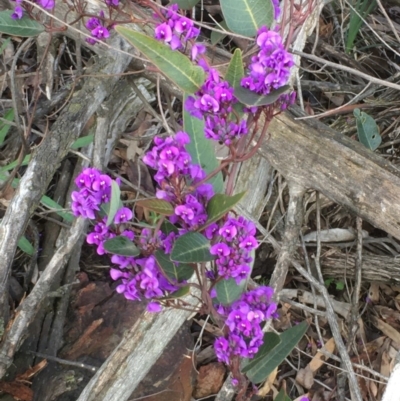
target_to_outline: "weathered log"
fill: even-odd
[[[374,282],[386,284],[400,284],[400,260],[396,258],[388,256],[377,255],[367,252],[363,252],[362,277],[362,281],[365,283],[369,283]],[[326,256],[322,255],[321,262],[322,270],[324,277],[329,278],[347,279],[354,280],[356,256],[355,254],[349,254],[339,251],[334,253],[330,253]]]
[[[297,120],[289,113],[282,113],[271,122],[268,132],[270,136],[262,145],[260,152],[286,179],[291,180],[307,188],[316,189],[335,202],[344,206],[373,225],[400,239],[400,170],[377,154],[372,152],[359,143],[331,129],[315,120]],[[296,113],[295,107],[292,112]]]

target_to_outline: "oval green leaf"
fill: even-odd
[[[135,245],[130,239],[126,237],[121,235],[108,240],[104,242],[104,248],[108,253],[124,256],[138,256],[140,253],[139,249]]]
[[[228,305],[240,298],[240,297],[246,288],[246,284],[247,280],[244,280],[239,284],[236,283],[235,279],[232,278],[228,279],[224,279],[218,282],[214,287],[216,291],[217,296],[214,301],[223,305]]]
[[[186,145],[186,149],[191,156],[193,164],[199,164],[204,169],[207,174],[209,174],[217,168],[218,168],[219,164],[215,154],[215,149],[211,140],[204,137],[204,121],[192,116],[187,112],[184,106],[183,116],[184,126],[184,130],[190,137],[190,143]],[[220,172],[213,177],[209,181],[213,186],[215,194],[223,192],[223,186],[224,188],[222,173]],[[184,102],[186,102],[187,96],[185,93]]]
[[[190,286],[188,285],[180,288],[176,291],[172,293],[167,296],[160,298],[160,300],[166,300],[180,298],[185,296],[189,294],[190,290]]]
[[[212,30],[214,31],[211,31],[210,39],[212,45],[215,45],[222,40],[227,36],[227,34],[219,32]],[[227,26],[226,22],[224,20],[220,22],[219,21],[218,25],[220,26],[216,25],[216,28],[220,30],[224,30],[229,31],[229,29]]]
[[[240,370],[245,373],[251,369],[255,366],[274,348],[281,343],[281,339],[279,335],[275,333],[271,332],[264,333],[263,341],[263,345],[259,349],[257,353],[253,359],[248,360],[247,364]]]
[[[207,206],[207,211],[208,219],[206,223],[202,229],[214,222],[215,222],[222,218],[227,213],[232,210],[235,205],[238,204],[245,194],[245,191],[232,196],[221,194],[217,194],[212,197],[209,202]]]
[[[192,8],[198,4],[200,0],[174,0],[171,2],[179,5],[179,8],[187,10]]]
[[[30,17],[24,16],[23,18],[15,20],[11,18],[13,11],[9,10],[5,10],[0,12],[0,32],[3,33],[14,36],[24,37],[28,37],[37,36],[45,30],[43,25],[36,21],[29,18]]]
[[[258,30],[263,26],[271,27],[274,19],[274,8],[271,0],[220,0],[223,16],[230,30],[238,34],[250,37],[255,36]]]
[[[178,234],[179,231],[178,228],[169,221],[168,220],[164,220],[162,223],[160,228],[163,233],[167,235],[171,233],[172,232]]]
[[[243,63],[242,52],[240,49],[235,49],[234,53],[228,66],[225,76],[225,80],[228,81],[231,86],[235,88],[240,86],[240,81],[245,75]]]
[[[239,85],[235,87],[234,94],[238,99],[242,103],[248,106],[264,106],[272,104],[278,100],[281,95],[290,90],[290,86],[286,85],[272,92],[268,95],[264,96],[265,95],[260,95],[246,88],[244,88]]]
[[[120,198],[121,194],[119,186],[116,181],[112,180],[111,185],[111,199],[110,199],[106,225],[108,226],[112,224],[114,220],[114,218],[117,212],[120,208],[121,206],[121,202]]]
[[[371,116],[364,112],[362,112],[358,109],[354,109],[353,113],[356,119],[357,130],[360,143],[361,143],[369,149],[373,151],[377,149],[381,143],[382,139],[380,134],[379,129],[375,121]]]
[[[161,250],[157,250],[154,255],[160,267],[166,275],[170,278],[179,282],[190,279],[194,273],[194,269],[191,265],[183,263],[178,264],[171,261],[170,257]]]
[[[25,236],[22,236],[19,240],[17,245],[23,252],[31,256],[34,254],[34,248],[33,246]]]
[[[278,394],[275,398],[274,401],[291,401],[291,397],[290,399],[283,388],[282,388]]]
[[[172,205],[168,202],[162,199],[147,199],[145,200],[141,200],[137,202],[136,201],[136,205],[140,206],[161,215],[170,216],[174,214],[174,209]]]
[[[210,242],[202,234],[195,232],[190,232],[183,235],[176,240],[173,247],[171,254],[171,260],[176,262],[187,263],[196,263],[207,262],[213,260],[214,256],[210,254]]]
[[[254,383],[260,383],[265,380],[274,369],[279,366],[282,362],[291,352],[304,335],[308,328],[308,323],[305,321],[287,330],[280,335],[281,342],[262,358],[260,359],[258,363],[246,372],[247,377]],[[257,353],[255,357],[256,359],[258,354]]]
[[[116,31],[140,51],[170,79],[185,92],[189,93],[193,93],[197,91],[203,83],[205,79],[205,71],[200,67],[193,65],[189,58],[177,51],[173,51],[170,47],[144,34],[132,30],[120,25],[115,27]]]

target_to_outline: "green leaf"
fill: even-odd
[[[180,288],[176,291],[162,298],[160,298],[160,300],[164,300],[180,298],[185,296],[189,294],[190,290],[190,286],[188,285]]]
[[[194,269],[191,265],[182,263],[178,264],[171,261],[170,256],[166,254],[161,250],[157,250],[154,254],[158,263],[166,275],[170,278],[175,280],[179,282],[190,279],[194,273]]]
[[[109,203],[109,207],[106,225],[108,226],[112,224],[115,216],[120,207],[121,203],[121,202],[120,198],[121,194],[119,186],[115,180],[112,180],[111,187],[111,198]]]
[[[228,35],[223,33],[215,31],[211,31],[210,39],[212,45],[215,45],[226,37]],[[220,30],[224,30],[229,31],[229,29],[225,21],[224,20],[218,23],[220,25],[215,27]]]
[[[11,37],[7,37],[9,38],[5,39],[3,43],[1,44],[0,49],[0,54],[2,54],[5,49],[6,49],[8,45],[11,41]]]
[[[19,239],[18,244],[18,246],[22,251],[31,256],[34,254],[34,248],[33,246],[24,235]]]
[[[191,156],[193,164],[199,164],[205,171],[208,175],[220,165],[216,158],[214,144],[204,136],[204,121],[192,116],[187,112],[184,106],[183,116],[184,126],[184,130],[190,137],[190,143],[186,145],[186,149]],[[219,193],[223,192],[223,186],[224,188],[222,173],[220,172],[213,177],[209,181],[213,186],[215,193]],[[186,102],[187,96],[185,93],[184,99],[184,103]]]
[[[11,127],[11,124],[7,124],[5,121],[1,121],[0,124],[0,145],[3,144],[4,141]],[[5,114],[3,118],[8,121],[12,122],[14,119],[14,111],[13,109],[9,109]]]
[[[240,86],[240,82],[244,75],[245,75],[244,71],[242,55],[242,51],[237,48],[234,52],[225,75],[225,80],[229,82],[231,86],[235,88]]]
[[[44,31],[44,26],[38,22],[29,18],[25,15],[23,18],[15,20],[10,17],[14,12],[10,10],[0,11],[0,32],[3,33],[14,36],[25,37],[37,36]]]
[[[122,236],[117,236],[108,240],[104,242],[104,249],[110,253],[118,255],[127,256],[138,256],[140,253],[139,249],[135,245],[130,239],[126,237],[121,235]]]
[[[209,202],[207,206],[207,211],[208,219],[204,227],[210,225],[210,224],[219,220],[237,204],[239,203],[244,196],[246,192],[245,191],[232,196],[221,194],[217,194],[212,197]]]
[[[45,206],[51,209],[54,209],[55,213],[56,213],[66,221],[72,223],[74,220],[74,216],[70,213],[63,211],[64,208],[56,202],[46,195],[41,198],[40,202]]]
[[[287,395],[284,389],[281,389],[277,396],[275,397],[274,401],[291,401],[291,400]]]
[[[239,86],[235,87],[234,94],[238,99],[242,103],[248,106],[264,106],[272,104],[278,100],[281,95],[290,90],[290,85],[285,85],[278,89],[265,96],[264,95],[260,95],[246,88]]]
[[[201,0],[174,0],[171,2],[179,5],[179,8],[187,10],[192,8],[197,5],[197,3]]]
[[[304,335],[308,328],[308,323],[305,321],[287,330],[280,335],[281,342],[275,347],[253,367],[247,371],[247,377],[254,383],[261,383],[275,368],[279,366],[282,361],[287,357]],[[258,354],[257,353],[255,357],[256,359]]]
[[[174,214],[174,209],[172,205],[168,202],[162,199],[147,199],[145,200],[137,201],[136,204],[137,205],[159,214],[161,215],[170,216]]]
[[[360,109],[355,109],[353,113],[356,119],[357,130],[360,143],[361,143],[369,149],[373,151],[377,149],[381,143],[382,139],[379,132],[379,129],[375,121],[371,116],[364,112],[361,112]]]
[[[230,30],[238,34],[250,37],[255,36],[258,30],[263,26],[271,27],[274,19],[274,8],[271,0],[220,0],[223,15]]]
[[[131,30],[118,24],[114,29],[139,50],[153,63],[158,67],[160,71],[170,79],[185,92],[189,93],[193,93],[197,91],[203,83],[205,79],[205,71],[200,67],[196,66],[190,61],[188,57],[177,51],[173,51],[170,47],[144,34]]]
[[[345,286],[345,285],[344,281],[339,280],[335,282],[336,286],[336,290],[340,291],[344,290]]]
[[[240,284],[236,283],[235,279],[232,278],[228,279],[224,279],[218,282],[214,287],[218,296],[214,299],[216,303],[220,303],[224,305],[228,305],[235,301],[235,300],[239,299],[243,292],[245,291],[246,287],[247,280],[242,280]]]
[[[12,170],[18,166],[18,161],[14,161],[0,168],[0,172],[8,171]],[[20,163],[20,167],[28,165],[31,158],[31,156],[30,154],[25,156],[21,164]]]
[[[259,349],[257,353],[253,359],[248,360],[247,364],[240,370],[245,373],[255,366],[270,352],[279,344],[281,343],[281,339],[279,335],[275,333],[271,332],[266,332],[263,337],[263,345]]]
[[[179,231],[177,227],[173,225],[170,221],[166,220],[165,219],[162,223],[160,228],[163,233],[167,235],[173,232],[177,234],[179,233]]]
[[[196,232],[190,232],[183,235],[176,240],[173,247],[171,254],[171,260],[178,262],[189,263],[194,263],[207,262],[213,260],[214,256],[210,254],[210,244],[208,240],[201,234]]]
[[[78,138],[70,147],[72,149],[77,149],[88,146],[89,145],[93,142],[94,138],[94,135],[89,135]]]

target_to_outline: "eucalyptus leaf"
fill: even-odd
[[[246,88],[244,88],[239,85],[235,87],[234,94],[238,99],[242,103],[248,106],[264,106],[272,104],[278,100],[280,96],[290,90],[290,86],[288,85],[283,86],[267,95],[260,95]]]
[[[11,18],[13,11],[9,10],[0,11],[0,32],[6,34],[14,36],[23,37],[28,37],[37,36],[45,30],[43,25],[36,21],[31,19],[26,15],[21,18],[15,20]]]
[[[161,215],[170,216],[174,214],[174,209],[172,205],[168,202],[162,199],[147,199],[145,200],[138,201],[137,200],[136,205],[142,207],[159,214]]]
[[[120,198],[121,194],[119,186],[115,180],[112,180],[111,185],[111,199],[110,199],[108,212],[106,225],[108,226],[112,224],[114,220],[114,218],[121,205],[121,201]]]
[[[161,250],[157,250],[154,255],[158,263],[166,275],[170,278],[175,280],[179,282],[190,279],[195,271],[192,266],[188,264],[182,263],[177,264],[176,262],[171,261],[170,256],[166,254]]]
[[[199,164],[205,171],[208,175],[220,165],[216,158],[214,145],[211,140],[204,137],[204,121],[190,115],[184,107],[183,115],[184,131],[190,136],[190,143],[186,145],[186,149],[191,156],[193,164]],[[224,188],[222,173],[220,171],[208,181],[213,185],[215,194],[223,192],[223,186]],[[184,102],[186,102],[187,96],[186,94],[184,97]]]
[[[381,143],[382,139],[380,134],[379,129],[375,121],[371,116],[364,112],[361,112],[360,109],[355,109],[353,113],[356,119],[357,130],[360,143],[361,143],[369,149],[373,151],[377,149]]]
[[[242,280],[240,284],[236,283],[235,279],[231,278],[227,279],[223,279],[216,284],[214,288],[215,288],[217,296],[214,299],[215,302],[224,305],[229,305],[233,302],[240,298],[246,288],[246,280]]]
[[[213,260],[214,256],[210,254],[210,242],[202,234],[195,232],[189,232],[177,238],[173,246],[171,254],[171,260],[178,262],[187,263],[196,263],[207,262]]]
[[[34,248],[33,246],[25,236],[22,236],[19,240],[17,245],[23,252],[31,256],[34,254]]]
[[[0,145],[3,144],[4,141],[11,127],[11,124],[7,124],[5,121],[1,121],[0,124]],[[4,115],[4,120],[11,122],[14,120],[14,109],[9,109]]]
[[[119,25],[114,28],[115,30],[146,56],[155,66],[185,92],[189,93],[193,93],[197,91],[203,83],[205,79],[205,73],[202,68],[193,64],[188,57],[177,51],[173,51],[170,47],[144,34],[132,30],[123,26]]]
[[[260,383],[265,380],[274,369],[279,366],[285,358],[289,355],[304,335],[308,328],[307,322],[303,320],[303,322],[287,330],[280,335],[281,342],[262,358],[261,358],[257,364],[246,371],[247,377],[254,383]],[[255,357],[256,359],[258,354],[257,353]]]
[[[94,135],[89,135],[78,138],[76,141],[74,141],[70,148],[73,149],[77,149],[88,146],[89,145],[92,143],[93,143],[94,137]]]
[[[235,33],[246,36],[251,37],[255,36],[258,30],[263,26],[271,27],[274,20],[274,7],[271,0],[220,0],[223,15],[229,29]]]
[[[197,5],[198,4],[200,0],[174,0],[171,2],[179,5],[179,8],[187,10],[191,9]]]
[[[45,195],[41,197],[40,203],[49,208],[54,210],[55,212],[56,213],[66,221],[70,223],[74,222],[74,216],[70,213],[63,210],[64,208],[59,204],[49,197]]]
[[[126,236],[120,235],[105,241],[103,245],[105,250],[109,253],[124,256],[133,256],[131,257],[137,256],[141,253],[133,242],[128,238]]]

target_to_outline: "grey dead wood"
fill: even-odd
[[[0,250],[2,257],[0,261],[0,311],[4,313],[8,309],[7,295],[8,279],[17,244],[49,183],[60,163],[67,153],[72,142],[78,137],[87,121],[93,114],[104,99],[112,90],[118,78],[111,75],[108,79],[92,77],[87,79],[81,90],[73,95],[71,100],[40,145],[34,152],[30,163],[8,207],[0,226]],[[93,69],[93,73],[105,75],[116,74],[124,71],[130,61],[128,56],[118,52],[110,52],[108,57],[99,58]],[[12,356],[23,339],[23,335],[10,334],[13,330],[9,329],[1,345],[0,352],[0,379],[12,362]],[[115,47],[125,50],[125,41],[116,36],[112,42]],[[18,332],[24,328],[19,325],[14,329]],[[43,298],[43,293],[38,290],[36,295]],[[34,309],[38,307],[39,302],[35,301]],[[32,321],[25,321],[27,327]],[[16,310],[18,315],[21,310]]]

